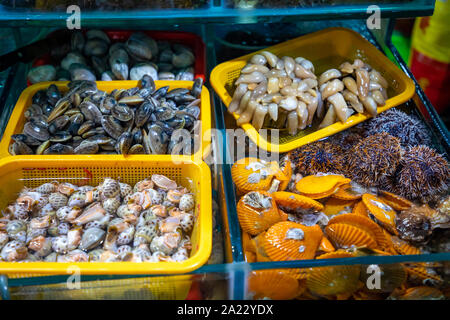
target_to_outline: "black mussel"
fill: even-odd
[[[188,103],[192,102],[196,100],[196,97],[193,96],[189,94],[185,94],[181,95],[178,95],[174,97],[173,96],[173,100],[177,103],[177,105],[181,104]]]
[[[191,92],[192,96],[196,97],[197,99],[200,95],[202,90],[203,80],[202,78],[196,78],[194,81],[194,83]]]
[[[36,152],[37,155],[42,155],[45,151],[46,149],[50,147],[51,143],[48,139],[47,141],[45,141],[37,147]]]
[[[47,95],[45,90],[39,90],[33,95],[32,99],[32,103],[41,106],[47,103]]]
[[[154,92],[156,88],[153,78],[148,75],[144,75],[141,80],[140,83],[141,88],[149,89],[151,92],[152,93]]]
[[[28,120],[29,120],[35,117],[43,114],[43,111],[40,105],[34,104],[32,104],[32,105],[28,107],[26,111],[24,113],[25,118]]]
[[[140,144],[134,144],[129,150],[129,154],[145,154],[145,152],[144,147]]]
[[[152,95],[153,98],[158,99],[164,97],[167,93],[169,89],[169,86],[164,86],[166,87],[162,87],[155,91]]]
[[[94,123],[100,124],[100,120],[102,116],[102,114],[97,106],[93,103],[88,101],[85,101],[81,103],[79,107],[86,120],[90,120],[96,122]]]
[[[144,125],[148,120],[150,116],[154,109],[154,105],[151,102],[147,101],[140,105],[136,111],[135,119],[135,123],[136,127],[140,127]]]
[[[72,154],[74,153],[74,149],[70,146],[68,145],[64,145],[60,143],[56,143],[58,144],[55,144],[46,149],[44,152],[45,155],[54,154]]]
[[[188,94],[190,91],[188,89],[184,88],[176,88],[166,92],[168,93],[164,96],[169,99],[173,98],[177,96]]]
[[[63,130],[69,122],[70,117],[66,115],[63,115],[58,117],[48,124],[48,129],[51,134],[54,134],[55,132]]]
[[[101,99],[99,106],[100,111],[105,115],[107,115],[111,114],[111,110],[116,104],[117,106],[117,102],[113,97],[107,96],[105,96],[105,97]]]
[[[122,133],[124,131],[122,126],[115,121],[114,117],[110,116],[102,116],[101,120],[101,124],[104,129],[106,133],[115,139],[117,139]]]
[[[133,135],[133,144],[142,144],[142,140],[143,138],[141,129],[137,127],[136,127],[132,130],[131,134]]]
[[[29,146],[37,146],[41,144],[41,141],[30,136],[25,134],[16,134],[11,136],[11,138],[15,141],[19,141],[24,143],[28,145]]]
[[[61,142],[65,142],[69,141],[72,137],[72,135],[67,131],[58,131],[60,132],[56,132],[49,140],[50,142],[54,142],[56,143]]]
[[[53,105],[61,98],[61,93],[58,88],[54,83],[47,88],[46,93],[48,100],[49,103]]]
[[[88,141],[83,141],[74,149],[74,153],[77,154],[96,154],[99,150],[99,146],[96,142]]]
[[[84,121],[84,117],[83,114],[79,113],[77,113],[69,117],[69,124],[67,129],[72,135],[76,135],[81,126]]]
[[[95,127],[95,123],[92,121],[89,120],[82,123],[77,132],[77,134],[81,136],[82,135],[87,132],[93,130]]]
[[[9,151],[11,155],[27,155],[32,154],[34,153],[32,149],[27,145],[24,143],[20,141],[14,141],[9,147]]]
[[[32,137],[40,141],[45,141],[49,139],[50,135],[47,129],[31,122],[27,122],[24,126],[24,128],[23,133]]]
[[[128,154],[129,150],[132,145],[133,137],[131,133],[129,132],[125,132],[121,134],[121,135],[117,140],[116,149],[117,153],[122,154]]]
[[[129,107],[126,104],[120,103],[114,106],[111,110],[111,115],[116,119],[125,122],[132,120],[134,117],[134,111]]]

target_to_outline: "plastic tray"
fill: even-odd
[[[344,28],[330,28],[306,35],[223,63],[213,69],[210,79],[211,85],[227,107],[232,99],[234,80],[240,76],[240,71],[254,54],[266,50],[280,56],[286,55],[295,57],[300,56],[310,60],[315,66],[316,76],[330,68],[334,68],[344,61],[352,61],[356,58],[362,59],[380,72],[390,84],[390,98],[386,101],[386,105],[378,108],[378,113],[405,102],[411,98],[415,91],[414,83],[379,50],[355,31]],[[261,148],[268,151],[281,153],[287,152],[306,144],[332,135],[364,121],[371,117],[367,113],[352,115],[345,123],[337,122],[325,128],[318,130],[311,127],[301,131],[294,137],[280,131],[279,144],[272,143],[262,137],[256,129],[249,123],[242,126],[249,138]],[[235,119],[239,118],[238,114],[232,113]]]
[[[16,157],[10,155],[8,148],[12,141],[11,136],[22,132],[26,120],[24,116],[24,112],[31,104],[31,100],[34,94],[39,90],[46,89],[49,85],[54,84],[62,91],[68,91],[67,86],[68,82],[42,82],[29,87],[24,90],[20,96],[14,108],[0,144],[0,158],[7,157]],[[200,116],[201,124],[201,133],[199,143],[199,149],[192,155],[196,162],[201,161],[210,143],[210,139],[205,139],[209,136],[203,134],[211,128],[211,119],[210,96],[207,88],[203,86],[201,94],[201,112]],[[96,81],[99,90],[110,92],[115,89],[129,89],[137,86],[140,81],[127,80],[123,81]],[[95,155],[59,155],[59,159],[66,159],[75,160],[84,159],[87,157],[99,160],[107,159],[124,160],[134,155]],[[170,86],[170,90],[174,88],[192,88],[193,81],[173,81],[155,81],[156,87]],[[29,155],[29,157],[36,159],[44,159],[49,156],[43,155]]]
[[[201,38],[194,33],[177,31],[140,31],[156,40],[162,40],[185,45],[191,48],[195,56],[194,71],[194,78],[201,77],[205,82],[206,66],[205,46]],[[131,30],[103,30],[109,37],[113,43],[118,42],[126,42],[133,32],[138,32]],[[36,58],[31,65],[34,67],[47,64],[54,64],[49,54]],[[27,79],[27,85],[30,86],[31,84]],[[83,28],[83,32],[87,32],[87,30]]]
[[[99,162],[94,159],[62,161],[57,157],[51,157],[45,160],[35,160],[28,157],[19,157],[0,160],[0,185],[9,187],[0,190],[0,207],[5,208],[9,202],[14,201],[23,187],[36,187],[44,183],[54,180],[70,182],[74,184],[81,184],[98,185],[104,177],[119,178],[125,183],[133,184],[153,174],[163,174],[192,191],[196,196],[195,223],[191,237],[192,245],[191,258],[181,262],[138,263],[124,262],[105,263],[97,262],[72,263],[42,262],[19,263],[15,262],[0,262],[0,274],[6,274],[10,277],[17,277],[24,273],[28,276],[35,274],[44,274],[48,275],[61,274],[67,275],[73,266],[79,268],[80,274],[86,275],[93,274],[97,275],[104,274],[179,274],[191,272],[206,263],[210,255],[212,246],[212,206],[211,175],[209,167],[204,163],[194,163],[190,158],[181,156],[173,158],[169,156],[144,156],[140,155],[126,161],[117,161],[113,159],[105,159]]]

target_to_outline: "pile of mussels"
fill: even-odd
[[[191,48],[183,45],[166,41],[156,41],[143,32],[134,32],[126,42],[117,42],[113,43],[105,32],[93,29],[88,31],[84,34],[80,31],[72,33],[70,41],[55,48],[51,51],[52,62],[57,62],[56,66],[48,64],[32,68],[28,74],[28,79],[32,84],[45,81],[64,81],[87,80],[91,81],[100,80],[106,81],[117,80],[140,80],[144,74],[148,74],[155,80],[183,80],[192,81],[194,77],[195,56]]]
[[[68,84],[69,90],[64,96],[53,83],[45,90],[38,91],[32,98],[32,104],[25,112],[26,121],[22,133],[12,135],[13,142],[9,148],[10,155],[41,154],[166,154],[194,151],[194,135],[200,123],[200,96],[203,82],[200,77],[194,81],[192,89],[180,88],[169,90],[169,85],[157,89],[151,76],[144,75],[138,87],[127,89],[116,89],[109,93],[98,89],[96,83],[91,81],[73,81]],[[177,131],[185,134],[172,134]]]

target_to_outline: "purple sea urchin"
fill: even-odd
[[[403,147],[422,145],[430,145],[431,139],[428,133],[428,129],[424,123],[413,115],[409,115],[395,108],[392,108],[382,113],[377,117],[367,121],[366,127],[368,135],[372,135],[377,133],[386,132],[391,135],[400,139],[400,142]]]
[[[289,153],[289,157],[292,163],[295,167],[294,172],[304,175],[313,175],[320,172],[327,173],[341,173],[343,169],[343,150],[337,145],[323,141],[318,141],[313,143],[303,146],[294,150]]]
[[[386,176],[390,176],[394,173],[401,159],[402,151],[399,139],[384,132],[369,136],[352,147],[347,153],[347,175],[357,182],[367,186],[378,186]]]
[[[397,186],[396,189],[397,193],[410,200],[418,200],[424,202],[428,202],[432,200],[448,189],[449,177],[450,172],[447,160],[433,149],[422,145],[421,146],[411,147],[407,148],[404,154],[394,177]]]

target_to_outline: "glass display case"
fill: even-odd
[[[419,118],[430,135],[434,149],[449,160],[450,136],[448,130],[427,98],[393,44],[391,38],[396,18],[427,16],[433,14],[434,0],[379,1],[373,9],[367,1],[269,1],[262,0],[154,1],[37,1],[0,1],[0,55],[11,54],[0,70],[0,133],[4,133],[20,95],[30,84],[26,81],[30,70],[37,66],[37,61],[52,49],[48,41],[38,55],[29,55],[30,46],[66,28],[66,20],[74,11],[66,11],[68,4],[77,5],[81,13],[81,28],[86,29],[185,32],[195,35],[204,42],[204,84],[211,94],[211,127],[221,132],[221,139],[213,138],[208,163],[211,173],[212,207],[212,251],[207,263],[190,272],[170,275],[165,274],[75,275],[41,275],[0,274],[0,293],[2,299],[154,299],[182,300],[299,299],[449,299],[449,258],[448,233],[444,232],[442,244],[435,251],[422,254],[388,255],[363,254],[359,256],[287,261],[256,262],[246,257],[237,211],[238,196],[231,172],[232,165],[237,159],[230,152],[226,130],[238,128],[209,81],[212,70],[221,63],[310,33],[332,27],[343,27],[357,32],[384,54],[414,82],[415,92],[413,98],[398,108]],[[386,284],[387,290],[370,291],[364,286],[369,266],[376,267],[400,282]],[[329,284],[337,279],[329,274],[340,274],[353,279],[337,285],[352,287],[341,291],[320,291],[326,285],[306,274],[328,277]],[[438,275],[439,283],[436,288],[433,276],[413,276],[417,268],[432,269],[432,275]],[[376,12],[380,14],[379,28],[369,29],[367,19]],[[413,284],[404,287],[406,278]]]

